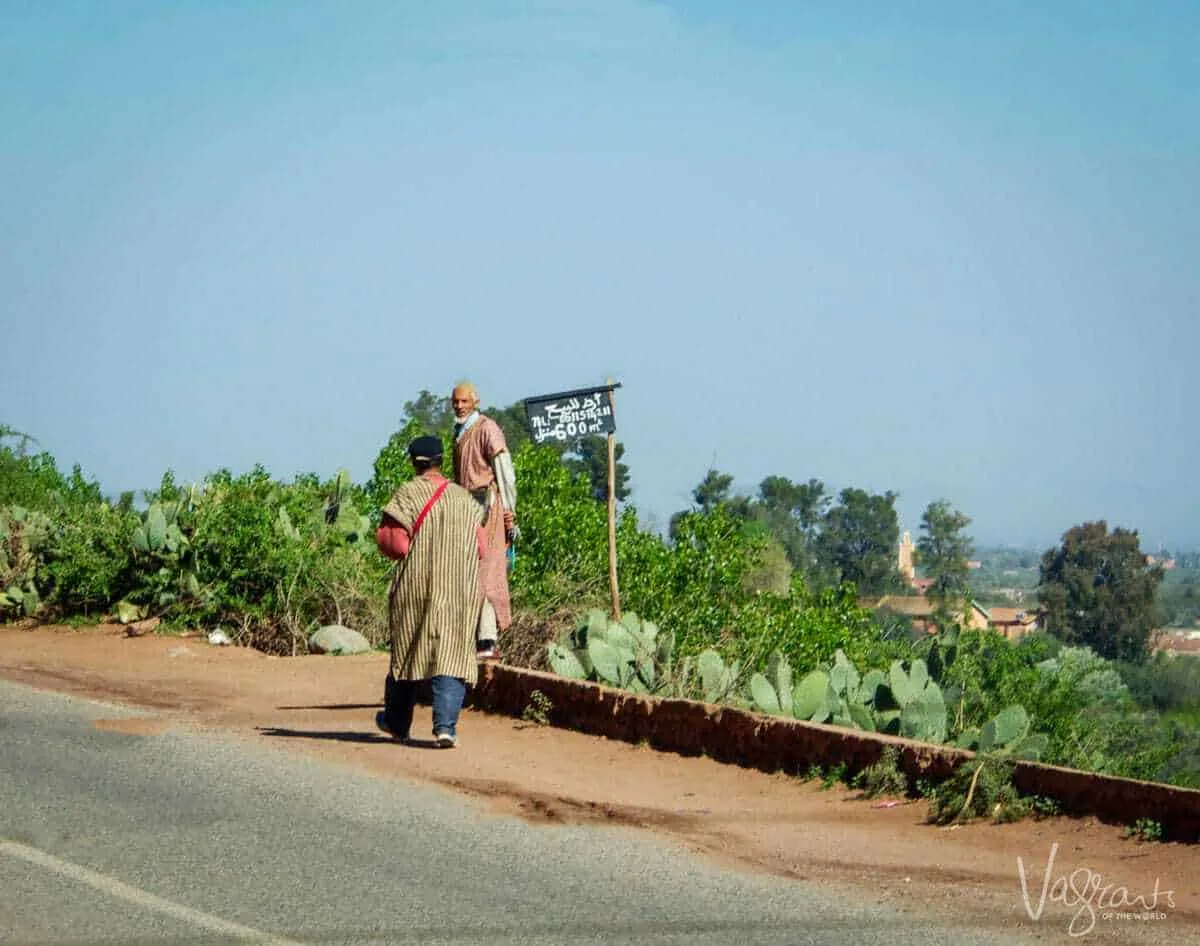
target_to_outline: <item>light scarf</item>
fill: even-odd
[[[454,429],[454,438],[456,442],[461,439],[462,435],[474,425],[479,420],[481,415],[479,411],[475,410],[463,422],[456,422]]]

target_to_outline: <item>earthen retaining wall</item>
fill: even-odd
[[[552,725],[687,755],[701,755],[770,772],[779,771],[800,774],[813,767],[842,767],[854,774],[878,761],[887,746],[898,748],[900,769],[912,780],[941,781],[974,754],[951,746],[929,744],[887,735],[784,718],[693,701],[645,696],[543,672],[484,663],[469,704],[485,711],[521,716],[538,690],[549,700],[548,718]],[[1066,814],[1094,816],[1113,823],[1132,824],[1142,818],[1158,821],[1168,838],[1193,842],[1200,840],[1200,791],[1090,773],[1037,763],[1019,762],[1013,780],[1020,792],[1054,799]]]

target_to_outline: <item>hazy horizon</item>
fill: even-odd
[[[133,0],[118,6],[49,1],[0,9],[0,286],[0,322],[9,356],[0,379],[0,422],[30,434],[67,469],[77,462],[110,493],[154,487],[168,468],[184,480],[261,463],[277,478],[346,468],[363,482],[408,399],[470,377],[487,405],[618,379],[617,423],[639,511],[664,524],[711,467],[729,473],[744,493],[769,474],[900,495],[901,527],[917,535],[924,506],[943,498],[971,517],[976,544],[1046,549],[1072,526],[1093,519],[1139,531],[1144,550],[1200,548],[1200,508],[1190,493],[1200,454],[1185,408],[1200,342],[1200,121],[1200,6],[1010,2],[999,8],[717,2],[477,2],[427,7],[393,3],[241,5]]]

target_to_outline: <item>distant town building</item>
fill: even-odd
[[[1152,651],[1156,653],[1161,652],[1171,656],[1191,656],[1200,657],[1200,630],[1170,629],[1160,629],[1155,634],[1152,640]]]
[[[904,531],[898,546],[897,559],[897,569],[907,586],[924,595],[934,583],[934,579],[916,576],[915,559],[915,549],[910,532]]]
[[[888,595],[883,597],[861,600],[860,605],[874,611],[886,613],[906,618],[911,622],[914,630],[926,633],[936,633],[938,629],[934,619],[935,604],[924,595]],[[970,602],[969,609],[964,626],[968,629],[982,630],[987,628],[987,611],[975,602]]]
[[[972,600],[962,625],[965,630],[993,630],[1010,640],[1015,640],[1025,635],[1039,630],[1039,611],[1005,607],[986,608]],[[916,631],[930,634],[937,633],[938,629],[934,617],[935,603],[924,595],[889,595],[881,597],[861,599],[859,605],[874,611],[907,618]]]
[[[914,548],[910,532],[905,530],[899,543],[897,564],[899,573],[910,586],[916,578]]]
[[[1013,640],[1039,629],[1039,612],[1022,608],[1000,607],[993,607],[988,609],[988,627],[1000,633],[1008,639]]]

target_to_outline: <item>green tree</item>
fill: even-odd
[[[1177,570],[1165,575],[1159,591],[1159,601],[1165,623],[1169,626],[1183,627],[1190,626],[1200,617],[1200,576],[1193,570]]]
[[[695,513],[706,515],[720,510],[732,520],[740,523],[743,534],[764,537],[766,530],[755,520],[752,502],[748,497],[732,494],[733,476],[710,468],[692,492],[694,507],[676,512],[670,519],[669,534],[673,540],[678,537],[679,529],[685,517]]]
[[[441,395],[422,389],[414,400],[405,402],[403,406],[404,415],[401,420],[401,427],[406,427],[410,422],[414,422],[421,435],[435,435],[447,440],[452,436],[455,420],[452,407],[448,396]]]
[[[695,488],[692,493],[693,499],[700,512],[707,513],[730,500],[733,476],[721,473],[714,469],[709,469],[705,477]]]
[[[607,437],[591,436],[576,441],[571,450],[564,458],[566,465],[573,473],[586,475],[590,483],[594,498],[605,503],[608,497],[608,466]],[[614,445],[614,476],[615,496],[618,501],[627,501],[630,491],[628,485],[629,467],[621,461],[625,451],[624,445],[617,441]]]
[[[917,546],[921,565],[927,576],[934,580],[927,593],[934,605],[936,619],[941,626],[964,614],[970,592],[968,561],[973,553],[972,541],[965,531],[972,519],[954,509],[946,500],[936,500],[927,506],[921,518],[921,534]]]
[[[819,480],[811,477],[807,483],[795,483],[784,477],[772,475],[765,478],[759,487],[761,502],[769,508],[785,511],[790,515],[809,538],[813,538],[831,502],[831,497],[827,494],[825,485]]]
[[[837,505],[830,508],[825,515],[817,546],[819,564],[842,582],[854,582],[860,595],[880,595],[900,587],[896,551],[899,539],[899,522],[895,507],[896,494],[890,491],[883,494],[870,494],[858,488],[846,488],[840,492]]]
[[[1060,547],[1048,549],[1042,557],[1037,595],[1046,615],[1046,630],[1066,643],[1086,645],[1106,658],[1139,661],[1147,657],[1152,633],[1161,620],[1156,596],[1164,574],[1159,566],[1148,566],[1145,554],[1141,551],[1137,532],[1116,528],[1110,533],[1105,520],[1078,525],[1064,533]]]
[[[755,514],[764,524],[769,534],[783,546],[792,567],[811,580],[816,577],[818,571],[815,547],[819,526],[831,502],[823,483],[815,478],[805,483],[795,483],[782,476],[773,475],[765,478],[759,485],[759,498],[755,505]]]

